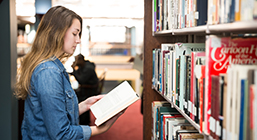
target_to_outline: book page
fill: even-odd
[[[124,109],[135,101],[139,99],[139,97],[132,88],[127,81],[125,81],[119,85],[109,92],[105,97],[98,101],[93,105],[90,108],[92,112],[96,118],[96,121],[99,121],[103,119],[107,119],[111,117],[123,109]]]

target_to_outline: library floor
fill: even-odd
[[[118,119],[108,131],[104,133],[90,138],[90,140],[143,140],[143,116],[140,111],[141,104],[141,100],[139,100],[135,102],[135,103],[128,107],[124,114],[118,118]],[[91,125],[93,125],[95,120],[94,116],[91,113]]]

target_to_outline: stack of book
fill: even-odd
[[[165,101],[153,101],[152,104],[152,114],[153,120],[152,125],[153,123],[153,130],[152,128],[153,134],[152,139],[155,140],[178,140],[186,138],[190,139],[194,138],[195,140],[196,138],[203,139],[203,135],[198,133],[200,132],[194,128],[175,108],[171,108],[170,105],[171,105],[169,102]]]

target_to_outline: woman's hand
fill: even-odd
[[[99,96],[94,96],[90,97],[83,101],[79,103],[79,115],[80,115],[89,110],[92,105],[96,102],[104,97],[106,95],[97,95]]]
[[[120,116],[124,113],[126,109],[125,109],[119,113],[101,125],[99,126],[90,126],[90,127],[92,131],[91,136],[93,136],[106,132],[108,129],[109,131],[109,129]]]

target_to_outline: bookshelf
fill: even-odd
[[[193,27],[178,29],[165,30],[152,33],[152,10],[153,6],[152,4],[152,0],[144,0],[145,5],[144,6],[145,15],[144,16],[144,24],[145,22],[144,31],[144,83],[143,88],[144,86],[143,107],[144,112],[143,121],[143,140],[150,140],[152,135],[152,117],[148,117],[152,115],[151,105],[152,101],[158,100],[161,101],[165,100],[170,102],[184,117],[198,130],[200,129],[199,125],[192,120],[188,116],[188,115],[181,111],[179,107],[173,103],[169,101],[169,99],[164,96],[156,91],[152,86],[152,74],[153,70],[152,61],[153,61],[152,54],[152,50],[155,48],[160,48],[162,43],[175,43],[179,42],[184,43],[205,43],[206,36],[212,35],[216,35],[231,36],[240,34],[253,33],[257,34],[257,20],[249,21],[240,21],[229,23],[220,24],[212,25],[204,25]],[[210,139],[209,135],[203,133],[206,140]]]

